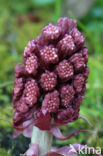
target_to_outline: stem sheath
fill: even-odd
[[[39,151],[38,156],[43,156],[47,153],[50,152],[52,144],[52,135],[49,131],[45,131],[41,130],[38,128],[34,126],[33,128],[31,140],[31,143],[36,144],[40,145],[39,146]]]

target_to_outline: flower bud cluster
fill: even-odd
[[[19,63],[15,69],[15,80],[13,94],[13,103],[15,111],[15,115],[19,113],[18,121],[14,116],[14,127],[18,128],[18,125],[27,120],[27,114],[34,119],[34,126],[36,121],[37,125],[42,128],[42,124],[44,130],[48,129],[48,127],[44,127],[44,118],[46,121],[46,115],[49,116],[50,122],[51,124],[51,119],[54,118],[54,124],[61,124],[71,122],[78,119],[80,107],[82,101],[85,94],[86,83],[88,77],[89,69],[87,65],[88,59],[88,49],[84,45],[85,39],[81,32],[77,29],[76,21],[65,17],[66,18],[61,18],[57,21],[57,25],[50,24],[46,26],[42,29],[41,35],[34,39],[30,40],[27,46],[24,51],[23,55],[23,59],[24,67]],[[39,117],[38,116],[39,113]]]

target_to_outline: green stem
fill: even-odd
[[[61,7],[62,3],[61,5],[62,0],[56,0],[55,3],[55,14],[53,15],[55,15],[54,19],[54,23],[56,23],[58,19],[59,17],[60,19],[61,13]]]
[[[52,144],[52,135],[49,131],[45,131],[41,130],[38,128],[34,126],[33,128],[31,140],[31,143],[38,144],[39,146],[39,152],[38,156],[43,156],[47,153],[50,152]]]

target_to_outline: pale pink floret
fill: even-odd
[[[24,113],[28,111],[29,109],[28,105],[26,104],[26,100],[24,96],[23,95],[17,103],[17,105],[16,110],[21,113]]]
[[[42,34],[45,39],[50,40],[54,40],[58,39],[61,33],[61,31],[60,27],[56,26],[52,24],[48,24],[50,25],[44,27],[42,30]]]
[[[53,113],[57,112],[57,111],[59,107],[60,101],[58,96],[59,96],[58,90],[57,92],[56,90],[52,92],[45,95],[44,99],[42,103],[42,112],[45,113],[46,112]]]
[[[82,34],[77,28],[73,28],[70,33],[71,37],[72,36],[77,47],[79,46],[83,46],[83,45],[85,41],[85,39]]]
[[[70,61],[73,65],[76,72],[82,71],[86,66],[84,57],[83,57],[81,53],[77,53],[73,55],[72,56],[70,59]]]
[[[28,57],[25,64],[25,70],[30,74],[36,75],[35,74],[37,73],[38,63],[37,57],[35,55],[31,55],[33,56]]]
[[[71,35],[68,35],[66,34],[63,39],[59,41],[58,46],[58,47],[60,51],[59,50],[60,55],[67,56],[72,55],[70,54],[74,53],[76,47],[75,46],[73,39]]]
[[[45,72],[47,73],[43,73],[41,76],[40,83],[41,83],[41,87],[42,87],[44,91],[49,91],[53,90],[57,83],[57,77],[55,73],[51,72]]]
[[[75,89],[76,93],[80,93],[82,91],[83,87],[84,84],[85,86],[85,79],[83,75],[84,74],[79,74],[74,77],[73,85]]]
[[[26,102],[30,107],[36,103],[40,94],[39,91],[38,85],[34,79],[29,80],[27,83],[26,82],[24,93],[26,98]]]
[[[24,83],[24,79],[22,78],[17,78],[15,79],[14,90],[13,91],[14,95],[19,96],[21,93],[23,89]]]
[[[27,46],[26,46],[24,50],[23,57],[28,57],[36,48],[35,40],[33,39],[29,41]]]
[[[68,107],[72,104],[74,97],[75,92],[72,86],[70,85],[65,85],[67,86],[63,86],[60,91],[61,103],[62,106]]]
[[[86,47],[82,47],[84,48],[80,51],[84,58],[86,64],[88,61],[88,48]]]
[[[40,53],[41,57],[45,64],[50,64],[53,63],[51,64],[57,63],[59,59],[58,56],[58,52],[57,48],[55,48],[52,46],[45,46],[41,51],[40,49]]]
[[[62,31],[62,34],[67,33],[69,33],[75,26],[76,28],[76,20],[71,19],[66,17],[63,17],[59,18],[57,22],[58,26],[60,26]]]
[[[56,72],[60,79],[65,81],[70,80],[73,76],[74,72],[73,67],[67,60],[64,60],[58,64],[56,68]]]

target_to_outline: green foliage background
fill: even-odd
[[[14,68],[17,62],[21,62],[23,50],[27,43],[31,38],[34,38],[41,33],[41,28],[49,22],[55,23],[57,19],[61,16],[61,6],[63,2],[62,0],[22,0],[22,4],[20,0],[10,1],[4,0],[0,0],[0,118],[3,118],[12,122],[13,111],[12,106],[12,92],[13,86],[12,82],[14,81]],[[76,130],[81,129],[90,129],[96,132],[102,144],[102,152],[103,150],[103,62],[103,4],[103,0],[98,0],[85,17],[78,21],[78,26],[79,28],[87,38],[86,43],[89,49],[89,61],[90,73],[87,86],[87,90],[85,98],[81,107],[80,114],[87,117],[91,122],[93,126],[91,127],[84,121],[81,119],[75,122],[61,128],[64,134],[67,135]],[[13,130],[12,125],[7,122],[0,120],[0,156],[17,156],[21,153],[25,152],[29,145],[30,141],[29,139],[25,138],[21,135],[18,138],[14,139],[12,137]],[[93,135],[86,132],[82,132],[77,135],[72,137],[70,140],[64,141],[53,140],[53,146],[60,147],[64,145],[68,145],[73,143],[77,143],[86,144],[94,147],[99,146],[97,138]],[[70,12],[67,16],[75,18],[75,16]]]

